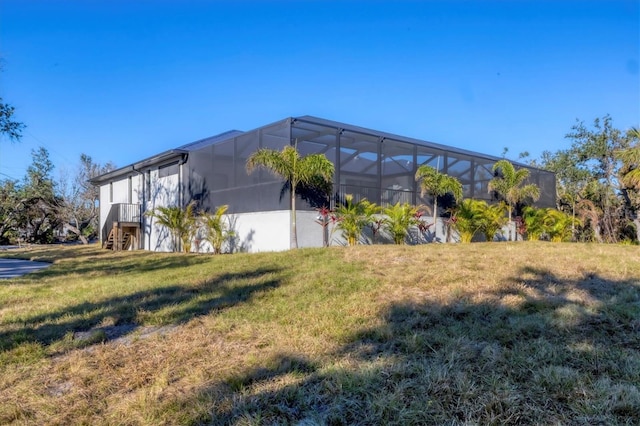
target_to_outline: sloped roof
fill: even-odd
[[[210,145],[216,143],[238,136],[245,133],[245,132],[237,130],[230,130],[214,136],[206,138],[183,145],[177,148],[179,150],[190,151],[194,151]]]
[[[88,181],[94,185],[98,185],[109,180],[113,179],[131,172],[139,171],[142,168],[157,164],[176,158],[207,146],[213,144],[232,138],[245,133],[238,130],[230,130],[214,136],[198,140],[181,146],[177,148],[168,150],[158,154],[117,169],[102,175],[93,178]]]

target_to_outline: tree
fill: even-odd
[[[32,162],[27,170],[27,174],[20,188],[20,201],[21,211],[17,225],[26,240],[36,243],[48,243],[53,242],[54,232],[61,224],[59,214],[63,201],[56,193],[56,186],[51,175],[54,167],[45,148],[41,147],[36,150],[32,150]]]
[[[627,132],[627,136],[632,144],[627,148],[616,152],[616,158],[623,162],[620,171],[621,192],[628,207],[629,216],[634,224],[636,236],[636,240],[640,242],[640,130],[637,128],[632,128]]]
[[[355,202],[352,194],[346,194],[344,202],[339,205],[335,210],[336,229],[340,229],[344,238],[347,240],[348,245],[352,246],[356,245],[361,236],[364,229],[367,226],[373,221],[373,216],[379,212],[379,208],[376,204],[372,203],[365,199]]]
[[[215,212],[211,213],[204,212],[199,215],[205,230],[205,240],[210,243],[214,254],[221,254],[224,242],[233,237],[235,233],[224,220],[224,215],[228,209],[228,205],[218,206]]]
[[[60,191],[64,201],[60,211],[60,217],[66,228],[80,239],[86,245],[89,239],[97,236],[99,212],[99,188],[89,183],[90,179],[116,169],[112,162],[101,165],[93,161],[92,157],[81,153],[79,166],[74,176],[63,175],[60,180]]]
[[[296,148],[292,146],[285,146],[282,151],[263,148],[251,154],[246,163],[246,168],[249,173],[253,172],[257,167],[262,167],[285,180],[285,184],[289,186],[291,211],[291,248],[297,248],[296,205],[296,192],[300,184],[312,185],[320,180],[327,183],[332,179],[334,172],[334,164],[322,154],[312,154],[301,158]]]
[[[382,209],[382,213],[387,216],[383,221],[383,225],[386,230],[391,236],[395,244],[404,244],[410,228],[412,226],[416,226],[419,221],[418,208],[407,203],[401,204],[399,202],[395,204]]]
[[[536,201],[540,195],[540,189],[534,184],[525,184],[526,180],[529,176],[529,170],[524,168],[516,170],[512,163],[504,159],[496,162],[492,169],[496,175],[489,183],[489,191],[494,191],[506,202],[507,206],[509,223],[512,223],[512,215],[513,209],[517,207],[517,204],[529,199]],[[509,229],[509,240],[511,240],[511,229]]]
[[[598,208],[601,212],[599,228],[603,241],[614,242],[618,241],[619,230],[623,216],[623,200],[619,199],[620,184],[619,180],[621,164],[616,154],[629,148],[631,139],[627,133],[613,127],[613,120],[607,115],[601,119],[597,118],[591,127],[587,127],[584,122],[578,121],[565,137],[572,140],[571,150],[577,161],[578,166],[588,171],[590,178],[587,196]]]
[[[584,192],[589,182],[594,179],[589,170],[582,166],[575,151],[568,148],[568,150],[560,150],[555,153],[547,151],[543,152],[541,168],[554,172],[556,177],[557,203],[556,207],[560,210],[564,210],[568,207],[573,218],[580,214],[577,210],[581,204],[579,203],[584,197]],[[575,237],[576,231],[575,227],[572,231]]]
[[[640,130],[636,128],[632,128],[628,133],[629,138],[635,140],[634,145],[616,152],[616,157],[624,163],[621,169],[622,180],[627,186],[640,188]]]
[[[178,206],[163,206],[157,207],[152,211],[145,213],[156,220],[158,224],[167,228],[172,236],[172,243],[173,251],[177,251],[181,243],[183,251],[187,253],[191,251],[191,243],[197,229],[197,221],[194,213],[195,203],[190,203],[184,209]]]
[[[21,138],[23,130],[25,126],[24,124],[13,119],[15,108],[7,103],[4,103],[2,97],[0,97],[0,135],[5,135],[12,141],[17,141]]]
[[[22,205],[19,192],[18,182],[14,180],[5,180],[0,183],[0,244],[6,244],[13,241],[18,238],[18,223]]]
[[[463,191],[461,183],[455,178],[439,172],[437,169],[427,165],[421,165],[417,170],[415,178],[419,182],[421,189],[421,195],[423,196],[427,193],[433,197],[433,216],[434,236],[433,241],[435,241],[436,223],[438,212],[438,198],[447,194],[451,194],[457,202],[462,198]]]

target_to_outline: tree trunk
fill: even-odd
[[[87,238],[84,236],[78,228],[68,223],[64,224],[68,229],[68,230],[77,235],[81,242],[86,245],[88,242]]]
[[[436,242],[437,228],[437,212],[438,214],[437,205],[437,195],[434,195],[434,199],[433,218],[433,237],[431,242],[434,243]]]
[[[291,189],[291,235],[290,248],[298,248],[297,236],[296,215],[296,196],[293,183],[292,182]]]

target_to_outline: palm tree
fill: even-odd
[[[356,245],[364,229],[367,225],[371,224],[373,220],[373,216],[379,212],[379,207],[375,204],[363,199],[354,203],[352,194],[346,194],[344,203],[341,203],[335,210],[336,224],[336,228],[341,230],[343,236],[347,241],[348,245],[352,246]]]
[[[214,213],[202,213],[201,218],[205,231],[205,240],[210,243],[214,254],[220,254],[222,251],[222,246],[224,242],[233,237],[235,233],[224,220],[223,216],[228,209],[228,205],[223,205],[218,207]]]
[[[451,193],[457,202],[462,198],[462,185],[459,180],[446,174],[440,173],[437,169],[425,164],[420,166],[417,170],[415,178],[420,184],[422,197],[427,193],[433,197],[433,224],[434,228],[433,235],[434,235],[433,242],[435,240],[437,213],[437,205],[438,197]]]
[[[555,242],[570,241],[572,237],[572,231],[575,220],[569,215],[561,211],[554,209],[546,209],[543,221],[545,232],[549,237],[551,241]]]
[[[617,158],[624,162],[623,171],[622,182],[630,187],[640,188],[640,130],[636,128],[632,128],[628,133],[630,138],[636,139],[635,145],[616,153]]]
[[[157,207],[152,211],[145,213],[149,216],[155,218],[158,224],[167,228],[172,236],[173,251],[177,251],[180,243],[182,243],[183,252],[191,252],[191,241],[197,229],[197,222],[194,213],[194,203],[189,203],[184,210],[177,206],[164,207],[164,206]]]
[[[291,248],[297,248],[296,207],[296,191],[299,184],[305,184],[310,185],[318,181],[318,178],[325,182],[331,181],[334,173],[334,164],[322,154],[312,154],[302,158],[295,147],[291,146],[285,146],[282,151],[264,148],[260,149],[252,154],[248,159],[246,165],[246,169],[250,173],[258,167],[266,168],[274,174],[284,179],[290,189],[291,203]]]
[[[635,208],[635,213],[633,221],[636,229],[636,238],[640,240],[640,210],[640,196],[638,193],[640,190],[640,130],[637,128],[633,128],[627,132],[629,139],[635,140],[635,144],[626,149],[616,153],[616,157],[624,163],[621,169],[621,182],[630,189],[632,188],[636,190],[636,195],[634,198],[627,190],[627,196]]]
[[[496,235],[503,227],[506,223],[505,210],[505,204],[501,202],[501,203],[489,205],[485,201],[481,201],[483,206],[481,210],[480,217],[481,227],[480,229],[488,242],[493,241]]]
[[[545,232],[544,218],[547,213],[546,209],[533,207],[534,206],[528,206],[523,209],[522,219],[525,226],[526,236],[527,240],[531,241],[535,241],[539,240]]]
[[[490,181],[488,186],[489,190],[497,192],[505,201],[507,205],[509,223],[512,223],[512,212],[514,207],[519,203],[529,198],[535,201],[539,199],[540,195],[540,190],[538,186],[534,184],[524,184],[530,173],[528,169],[524,168],[516,170],[512,163],[505,159],[495,162],[492,170],[495,172],[499,171],[499,174]],[[511,240],[511,227],[509,230],[509,240]]]
[[[486,207],[486,202],[481,200],[469,199],[463,199],[457,206],[452,209],[453,213],[451,221],[453,227],[455,228],[459,235],[461,243],[470,243],[477,232],[481,231],[483,224],[483,213]]]
[[[383,225],[391,236],[395,244],[403,244],[409,232],[409,227],[417,225],[419,221],[418,208],[407,203],[401,204],[399,202],[394,205],[386,207],[382,211],[386,217],[383,221]]]

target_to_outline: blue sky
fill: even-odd
[[[555,151],[570,146],[564,136],[578,119],[588,122],[610,113],[616,127],[624,129],[640,124],[640,4],[639,0],[473,1],[280,1],[0,0],[0,55],[4,63],[0,78],[0,96],[16,108],[16,118],[28,125],[19,144],[0,139],[0,178],[21,178],[31,161],[30,151],[41,145],[48,149],[57,171],[74,168],[82,152],[102,163],[110,160],[121,166],[183,144],[231,129],[248,130],[288,117],[307,114],[498,156],[508,147],[507,157],[515,160],[525,150],[538,159],[543,150]]]

